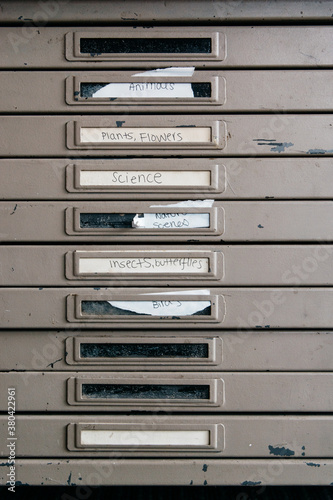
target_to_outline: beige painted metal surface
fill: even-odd
[[[164,285],[185,286],[324,286],[333,286],[333,246],[325,244],[297,245],[284,244],[276,245],[191,245],[188,249],[181,245],[146,245],[145,250],[139,245],[116,245],[112,244],[95,246],[79,244],[75,245],[9,245],[0,247],[0,263],[1,267],[0,286],[120,286],[124,287]]]
[[[7,330],[1,332],[2,344],[2,357],[1,370],[6,371],[80,371],[161,371],[268,371],[333,371],[333,334],[332,330],[316,331],[280,331],[270,330],[224,331],[208,334],[202,330],[192,331],[175,330],[163,331],[93,331],[95,332],[38,330],[26,331]]]
[[[239,200],[246,199],[333,199],[333,171],[331,158],[316,157],[310,158],[237,158],[209,159],[179,158],[165,159],[116,159],[110,160],[96,159],[92,160],[40,159],[0,159],[1,173],[0,198],[4,200],[57,200],[76,199],[87,200],[148,199],[160,200],[185,199],[203,199],[207,198]],[[206,182],[209,176],[210,183]]]
[[[55,2],[41,2],[37,0],[2,0],[2,20],[7,23],[19,23],[24,27],[47,24],[62,23],[84,22],[93,23],[118,22],[124,25],[136,23],[156,21],[170,23],[178,21],[183,21],[220,22],[227,23],[231,21],[250,21],[254,22],[273,21],[277,22],[294,20],[298,22],[318,20],[329,21],[333,13],[333,5],[331,0],[305,2],[289,1],[237,0],[228,0],[228,2],[217,2],[213,0],[194,2],[187,0],[169,0],[162,3],[158,0],[147,0],[138,8],[137,2],[132,0],[126,0],[126,5],[120,0],[112,0],[112,6],[106,6],[104,1],[96,1],[92,4],[86,0],[80,0],[81,9],[79,11],[75,3],[62,0]]]
[[[73,69],[92,68],[138,68],[193,67],[202,68],[217,67],[264,68],[285,68],[306,67],[313,68],[332,67],[333,33],[332,26],[256,26],[252,30],[252,26],[200,27],[199,35],[196,27],[187,26],[143,28],[123,27],[112,27],[112,34],[108,28],[98,27],[35,27],[31,25],[20,27],[6,27],[2,29],[3,37],[1,67],[5,69],[60,69],[69,67]],[[131,47],[125,52],[117,46],[125,39],[132,40]],[[163,52],[158,52],[161,38],[169,42],[163,42]],[[88,39],[103,41],[93,43]],[[115,45],[114,39],[121,40]]]
[[[56,72],[52,71],[21,71],[15,72],[5,71],[0,73],[0,84],[3,91],[0,97],[0,111],[14,113],[59,113],[138,112],[142,111],[150,113],[163,112],[223,112],[312,111],[333,111],[333,77],[330,70],[236,71],[195,71],[193,75],[185,76],[158,76],[136,76],[137,70],[119,72],[81,71]]]
[[[331,416],[239,416],[235,415],[215,416],[149,416],[93,416],[76,414],[70,416],[62,415],[32,416],[22,415],[18,424],[18,431],[22,437],[17,457],[46,457],[50,458],[75,457],[135,457],[202,457],[210,459],[227,457],[238,458],[265,458],[272,460],[279,458],[282,463],[291,459],[303,458],[309,463],[317,463],[312,458],[331,457],[333,445],[333,420]],[[4,415],[0,419],[0,427],[6,433],[6,421]],[[1,457],[5,457],[7,452],[6,444],[2,444],[0,449]],[[164,434],[168,436],[169,445],[163,444]],[[44,439],[35,439],[36,434],[40,435]],[[97,443],[102,437],[103,445]]]
[[[333,240],[333,201],[298,201],[224,202],[209,199],[201,201],[186,201],[178,203],[157,202],[56,202],[0,202],[0,233],[3,242],[51,242],[55,243],[68,242],[120,243],[131,242],[222,242],[308,242],[324,244]]]
[[[255,486],[255,491],[260,491],[264,485],[332,485],[333,460],[327,458],[311,460],[305,459],[233,459],[218,459],[204,458],[187,460],[181,459],[112,459],[71,459],[38,459],[16,459],[17,477],[23,485],[52,485],[56,482],[60,485],[83,486],[122,485],[178,485],[191,486],[226,485]],[[5,480],[8,469],[5,461],[0,470],[0,478]]]
[[[188,156],[292,156],[333,155],[332,143],[333,133],[333,116],[329,114],[304,114],[226,115],[209,116],[181,115],[134,116],[128,115],[104,116],[31,116],[21,115],[0,116],[0,157],[25,157],[29,156],[44,157],[70,157],[127,156],[136,155],[159,156],[181,155]]]
[[[70,329],[132,329],[161,329],[169,327],[177,329],[240,329],[268,328],[277,329],[299,328],[314,329],[328,329],[332,327],[333,314],[331,306],[333,298],[333,289],[328,287],[306,288],[212,288],[208,289],[186,288],[173,289],[167,288],[43,288],[2,288],[1,293],[0,318],[4,329],[30,328],[49,329],[65,328]]]

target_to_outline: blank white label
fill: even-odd
[[[143,187],[188,187],[192,186],[207,187],[211,185],[211,171],[132,171],[120,171],[110,170],[96,171],[82,170],[80,173],[80,186],[96,186]]]
[[[81,444],[87,446],[165,446],[210,446],[210,431],[206,430],[120,430],[111,430],[81,430]]]
[[[173,144],[177,145],[183,143],[211,143],[211,127],[204,127],[187,126],[183,127],[175,127],[161,128],[157,127],[143,128],[140,127],[136,128],[119,127],[115,128],[109,127],[102,128],[92,127],[82,127],[80,130],[80,139],[81,143],[113,143],[117,144],[126,143],[149,144]]]
[[[79,257],[79,274],[148,274],[203,274],[208,273],[209,267],[209,258],[182,257],[138,257],[110,258],[106,257],[98,258],[87,258]]]
[[[154,82],[142,82],[138,83],[111,83],[107,84],[96,92],[92,94],[92,98],[142,98],[146,99],[153,98],[193,98],[194,96],[191,84],[189,83]]]

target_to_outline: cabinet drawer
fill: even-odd
[[[208,459],[228,457],[247,458],[259,457],[273,460],[278,457],[281,462],[289,459],[306,457],[308,463],[314,463],[310,458],[330,457],[333,445],[333,422],[331,416],[237,416],[233,415],[200,417],[190,415],[184,416],[120,416],[80,415],[74,414],[69,417],[65,415],[23,415],[18,418],[17,429],[20,439],[20,446],[17,450],[18,457],[32,457],[36,456],[52,458],[61,457],[119,457],[119,453],[123,457],[204,457]],[[0,416],[0,426],[6,435],[7,425],[5,417]],[[0,452],[4,457],[9,450],[2,443]],[[34,439],[37,434],[42,439]]]
[[[1,182],[0,187],[0,200],[106,200],[136,200],[152,199],[156,200],[199,199],[209,198],[231,200],[255,199],[259,200],[276,199],[333,199],[333,177],[332,160],[328,158],[316,158],[242,158],[204,159],[186,158],[182,159],[152,158],[130,160],[116,158],[112,160],[97,159],[93,160],[39,159],[0,159]]]
[[[52,242],[56,243],[67,242],[121,243],[130,242],[185,242],[190,243],[207,242],[323,242],[327,243],[333,240],[333,201],[311,201],[221,202],[209,199],[176,203],[158,202],[16,202],[0,202],[0,231],[3,242]]]
[[[4,329],[30,328],[51,329],[101,329],[105,328],[124,329],[161,329],[165,328],[238,329],[270,328],[275,329],[304,328],[310,329],[331,328],[333,317],[332,307],[333,288],[212,288],[208,289],[130,288],[41,288],[3,288],[1,292],[0,315]]]
[[[83,412],[144,411],[163,412],[167,411],[178,412],[257,412],[261,413],[270,412],[331,412],[333,408],[333,373],[243,372],[185,372],[136,372],[132,374],[128,372],[82,372],[78,373],[64,372],[11,372],[0,374],[1,384],[3,388],[0,403],[1,411],[7,411],[7,388],[15,388],[18,411],[27,412],[55,411],[60,412]]]
[[[151,68],[186,67],[207,68],[211,67],[252,68],[268,67],[273,68],[291,68],[300,67],[305,68],[332,67],[332,51],[333,29],[329,26],[285,26],[201,27],[176,26],[170,27],[156,27],[148,29],[136,26],[135,32],[132,27],[113,27],[112,30],[101,27],[35,27],[30,25],[25,30],[20,27],[3,27],[3,39],[1,67],[10,69],[19,68],[33,69],[92,68]]]
[[[0,117],[0,131],[1,135],[0,152],[1,157],[66,157],[133,156],[173,156],[178,155],[203,157],[226,156],[292,156],[333,155],[332,144],[333,129],[332,124],[332,116],[328,114],[304,114],[227,115],[178,115],[132,115],[52,116],[39,116],[13,115]]]
[[[273,71],[196,71],[192,73],[183,69],[185,76],[171,76],[163,76],[163,72],[147,72],[139,73],[135,71],[108,72],[94,71],[68,71],[64,72],[44,71],[29,71],[0,72],[0,85],[4,90],[0,97],[0,111],[8,113],[93,113],[146,112],[150,113],[177,112],[211,113],[222,112],[244,112],[291,111],[295,112],[310,111],[333,111],[333,77],[330,70],[305,71],[301,70]]]
[[[141,245],[116,245],[110,244],[95,246],[85,245],[9,245],[0,247],[0,261],[1,267],[0,286],[33,286],[37,287],[50,286],[170,286],[273,286],[333,286],[333,271],[332,266],[333,246],[321,244],[313,245],[222,245],[192,245],[185,249],[180,245],[159,245],[147,244],[144,250]]]
[[[1,370],[8,371],[14,369],[18,371],[90,371],[97,372],[106,370],[135,372],[140,371],[261,371],[333,371],[333,331],[278,331],[270,330],[224,331],[208,334],[200,330],[194,331],[183,330],[139,332],[135,331],[97,331],[89,332],[64,330],[55,332],[51,330],[13,331],[7,330],[1,332],[2,346],[2,357]]]

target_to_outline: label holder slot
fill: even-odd
[[[180,295],[176,293],[165,295],[161,294],[135,295],[121,295],[117,294],[113,298],[112,294],[106,295],[102,294],[90,295],[78,295],[72,294],[67,296],[67,322],[73,322],[98,323],[112,323],[119,322],[133,324],[148,322],[152,324],[175,324],[179,325],[183,323],[221,323],[224,321],[226,309],[224,295]],[[156,303],[160,312],[160,315],[152,315],[144,313],[112,314],[86,314],[82,313],[82,302],[91,302],[118,302],[122,301],[135,304],[139,302]],[[173,301],[181,304],[184,302],[196,302],[210,303],[210,314],[199,315],[195,314],[176,316],[172,313],[167,314],[167,309],[168,305],[164,307],[162,303],[166,302],[171,305]],[[203,310],[207,306],[203,306]]]

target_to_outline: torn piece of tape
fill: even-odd
[[[174,229],[209,228],[210,226],[210,213],[146,213],[144,214],[136,214],[132,222],[132,227],[136,228],[157,229]]]
[[[144,99],[161,98],[159,99],[168,98],[194,98],[194,95],[192,87],[190,83],[154,82],[137,82],[135,83],[111,83],[107,84],[92,94],[92,98],[139,98]]]
[[[210,295],[211,293],[209,289],[192,289],[190,290],[176,291],[160,292],[156,295],[158,296],[165,295],[175,295],[176,292],[178,296],[179,295]],[[144,295],[150,295],[151,293],[150,291],[149,293],[141,294]]]
[[[188,200],[171,204],[155,205],[150,205],[150,207],[182,207],[205,208],[209,208],[213,206],[215,200],[213,199],[207,199],[203,200]]]
[[[174,76],[181,77],[185,76],[186,77],[192,76],[195,70],[195,67],[170,67],[166,68],[161,68],[153,70],[150,70],[140,73],[133,74],[132,77],[147,76],[157,77],[161,76],[170,77]]]
[[[129,311],[139,314],[154,316],[189,316],[200,312],[211,306],[211,302],[206,300],[198,301],[162,300],[153,300],[149,301],[107,301],[112,306],[122,310]]]

